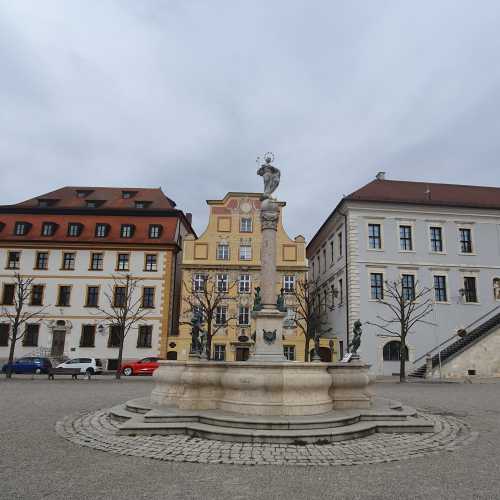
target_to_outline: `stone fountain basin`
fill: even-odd
[[[151,395],[151,403],[156,406],[175,408],[182,410],[216,410],[250,416],[302,416],[323,414],[336,409],[368,409],[372,404],[373,395],[369,387],[373,380],[368,371],[369,366],[361,362],[342,363],[258,362],[220,362],[192,360],[188,361],[161,361],[158,369],[154,373],[155,386]]]

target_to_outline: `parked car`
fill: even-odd
[[[57,368],[80,368],[80,373],[101,374],[102,372],[102,363],[100,359],[92,358],[74,358],[57,365]]]
[[[38,374],[43,373],[47,373],[52,366],[50,359],[43,357],[23,357],[14,361],[11,366],[12,368],[12,372],[17,374],[22,373],[33,373]],[[5,363],[2,368],[2,372],[6,373],[9,368],[9,363]]]
[[[133,361],[122,365],[121,371],[125,376],[140,375],[151,375],[157,367],[158,369],[160,358],[156,357],[147,357],[137,361]]]

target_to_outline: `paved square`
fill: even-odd
[[[408,442],[397,435],[380,434],[333,446],[251,446],[191,439],[184,436],[123,438],[136,440],[135,450],[129,448],[130,443],[114,440],[114,453],[104,453],[88,446],[110,451],[106,428],[112,425],[104,413],[98,411],[132,398],[145,396],[151,390],[151,379],[127,379],[119,382],[104,377],[90,381],[31,379],[19,377],[9,382],[0,380],[0,402],[2,418],[0,422],[0,498],[277,498],[285,495],[292,498],[427,498],[431,495],[436,498],[498,498],[500,489],[499,467],[500,461],[500,383],[450,384],[413,383],[402,386],[391,382],[376,384],[377,395],[398,400],[439,415],[444,425],[440,436],[425,443],[426,448],[438,447],[429,455],[426,450],[410,450]],[[83,447],[62,438],[55,432],[56,421],[70,422],[79,439],[92,429]],[[397,457],[379,455],[393,445]],[[95,428],[104,434],[105,439],[95,439]],[[84,411],[81,419],[63,419]],[[166,455],[164,443],[170,440],[173,445]],[[450,442],[443,446],[441,440],[447,434]],[[64,423],[58,430],[64,434]]]

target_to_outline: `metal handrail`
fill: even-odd
[[[422,360],[432,353],[452,340],[456,338],[461,338],[456,332],[455,334],[442,342],[431,350],[427,352],[415,360],[414,363],[415,364]],[[467,326],[461,330],[468,331],[472,325],[477,323],[485,318],[498,309],[500,309],[500,305],[497,305],[492,309],[475,320]]]

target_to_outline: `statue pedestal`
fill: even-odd
[[[252,315],[256,321],[256,327],[255,350],[251,356],[249,360],[257,362],[282,362],[286,361],[283,350],[282,331],[282,326],[286,313],[273,309],[261,309],[263,310],[253,312]]]

